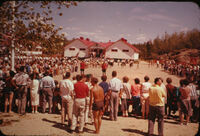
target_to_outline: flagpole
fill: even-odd
[[[13,10],[12,15],[12,34],[11,49],[11,70],[14,71],[15,59],[15,53],[14,49],[15,51],[14,46],[14,41],[15,33],[14,35],[15,30],[14,32],[15,24],[14,23],[15,17],[14,13],[15,9],[14,10],[15,6],[15,1],[12,1],[12,12]]]

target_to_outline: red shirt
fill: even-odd
[[[74,84],[74,91],[76,95],[75,94],[75,98],[86,98],[84,97],[88,96],[89,90],[88,86],[83,82],[78,81],[78,82]]]
[[[131,86],[132,96],[140,96],[141,90],[141,86],[142,88],[141,84],[136,84]]]
[[[105,63],[102,64],[102,69],[105,69],[103,70],[107,69],[107,64]]]
[[[82,62],[80,64],[80,69],[85,69],[85,64],[86,63]]]

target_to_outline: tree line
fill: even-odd
[[[186,32],[182,32],[184,31],[178,33],[176,32],[170,35],[166,33],[161,37],[157,36],[153,41],[144,42],[146,43],[134,44],[135,48],[136,47],[141,51],[140,54],[141,58],[146,59],[158,58],[159,55],[167,54],[177,50],[186,49],[196,49],[200,50],[200,32],[198,29],[194,29]]]

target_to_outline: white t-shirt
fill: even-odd
[[[71,80],[67,79],[60,81],[60,90],[61,94],[60,94],[62,98],[66,99],[71,98],[72,93],[73,95],[74,85]]]
[[[142,92],[148,92],[150,87],[152,86],[152,84],[148,82],[144,82],[143,84],[142,82]]]

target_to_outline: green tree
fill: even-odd
[[[53,22],[53,18],[51,14],[52,12],[52,4],[56,5],[58,10],[59,10],[64,7],[64,8],[68,8],[71,6],[77,6],[77,2],[69,1],[16,1],[13,9],[12,5],[12,1],[6,1],[1,4],[0,9],[0,17],[1,15],[0,22],[0,34],[1,44],[7,44],[8,47],[10,47],[12,38],[10,38],[12,34],[14,34],[15,48],[31,48],[31,50],[35,46],[39,44],[43,49],[44,51],[49,50],[45,53],[52,54],[58,52],[57,50],[60,50],[61,44],[67,42],[67,39],[62,35],[58,33],[58,32],[63,29],[60,27],[56,27],[54,23]],[[35,9],[31,6],[33,4],[38,4],[41,10],[41,12]],[[13,31],[12,24],[13,18],[14,20],[15,29]],[[59,12],[60,13],[58,13],[61,17],[63,13]],[[14,19],[13,17],[14,14]],[[8,39],[9,36],[9,41]]]

